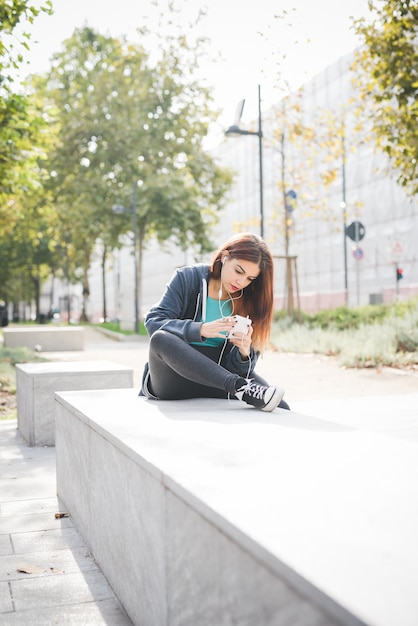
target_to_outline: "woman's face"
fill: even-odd
[[[238,259],[227,256],[222,266],[221,279],[222,287],[230,294],[232,294],[247,287],[260,273],[260,269],[258,264],[241,259]]]

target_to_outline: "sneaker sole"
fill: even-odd
[[[272,396],[266,405],[261,410],[263,411],[270,412],[274,410],[280,403],[284,395],[285,391],[285,390],[279,387],[276,387],[274,392]]]

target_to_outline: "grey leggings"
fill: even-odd
[[[236,384],[242,377],[229,371],[217,363],[222,349],[211,348],[189,344],[179,337],[163,330],[158,330],[151,336],[149,351],[150,390],[157,398],[168,400],[201,397],[228,398],[228,394],[233,395],[236,389]]]
[[[154,332],[150,340],[149,355],[149,389],[153,395],[162,400],[173,400],[203,397],[208,398],[224,398],[233,397],[237,388],[237,384],[243,377],[228,370],[222,365],[222,360],[218,365],[221,349],[189,344],[179,337],[163,330]],[[252,371],[251,376],[258,383],[268,386],[268,383]],[[289,407],[282,401],[284,409]]]

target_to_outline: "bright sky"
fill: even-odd
[[[204,20],[204,34],[211,39],[213,54],[220,53],[224,59],[210,66],[202,67],[202,73],[213,88],[216,107],[222,110],[218,123],[227,126],[232,124],[237,101],[246,98],[243,120],[257,118],[257,85],[261,84],[263,108],[270,106],[278,97],[275,64],[280,57],[283,65],[283,75],[293,88],[298,86],[357,46],[358,42],[351,28],[351,16],[358,18],[367,14],[367,0],[266,0],[182,0],[181,5],[185,16],[195,15],[199,6],[207,6],[207,16]],[[104,34],[115,36],[126,35],[133,40],[137,37],[136,30],[143,22],[143,16],[151,12],[152,0],[53,0],[54,16],[39,16],[31,28],[32,40],[27,70],[34,73],[47,71],[52,53],[59,51],[62,41],[71,36],[75,28],[87,24]],[[282,15],[287,10],[287,19],[276,19],[274,15]]]

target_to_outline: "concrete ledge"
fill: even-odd
[[[4,347],[26,347],[33,350],[37,347],[38,351],[48,352],[55,351],[71,351],[75,350],[79,351],[84,350],[84,327],[61,327],[41,325],[37,326],[33,326],[14,328],[3,328],[4,342]]]
[[[29,446],[53,446],[55,442],[55,410],[54,392],[58,391],[98,389],[133,388],[133,369],[107,361],[75,362],[56,362],[16,364],[16,384],[18,427]]]
[[[253,626],[356,624],[415,626],[418,607],[416,584],[418,577],[418,498],[418,458],[415,445],[281,410],[266,415],[234,401],[206,400],[155,402],[137,397],[136,389],[101,392],[56,393],[57,493],[65,504],[104,573],[134,624]]]

